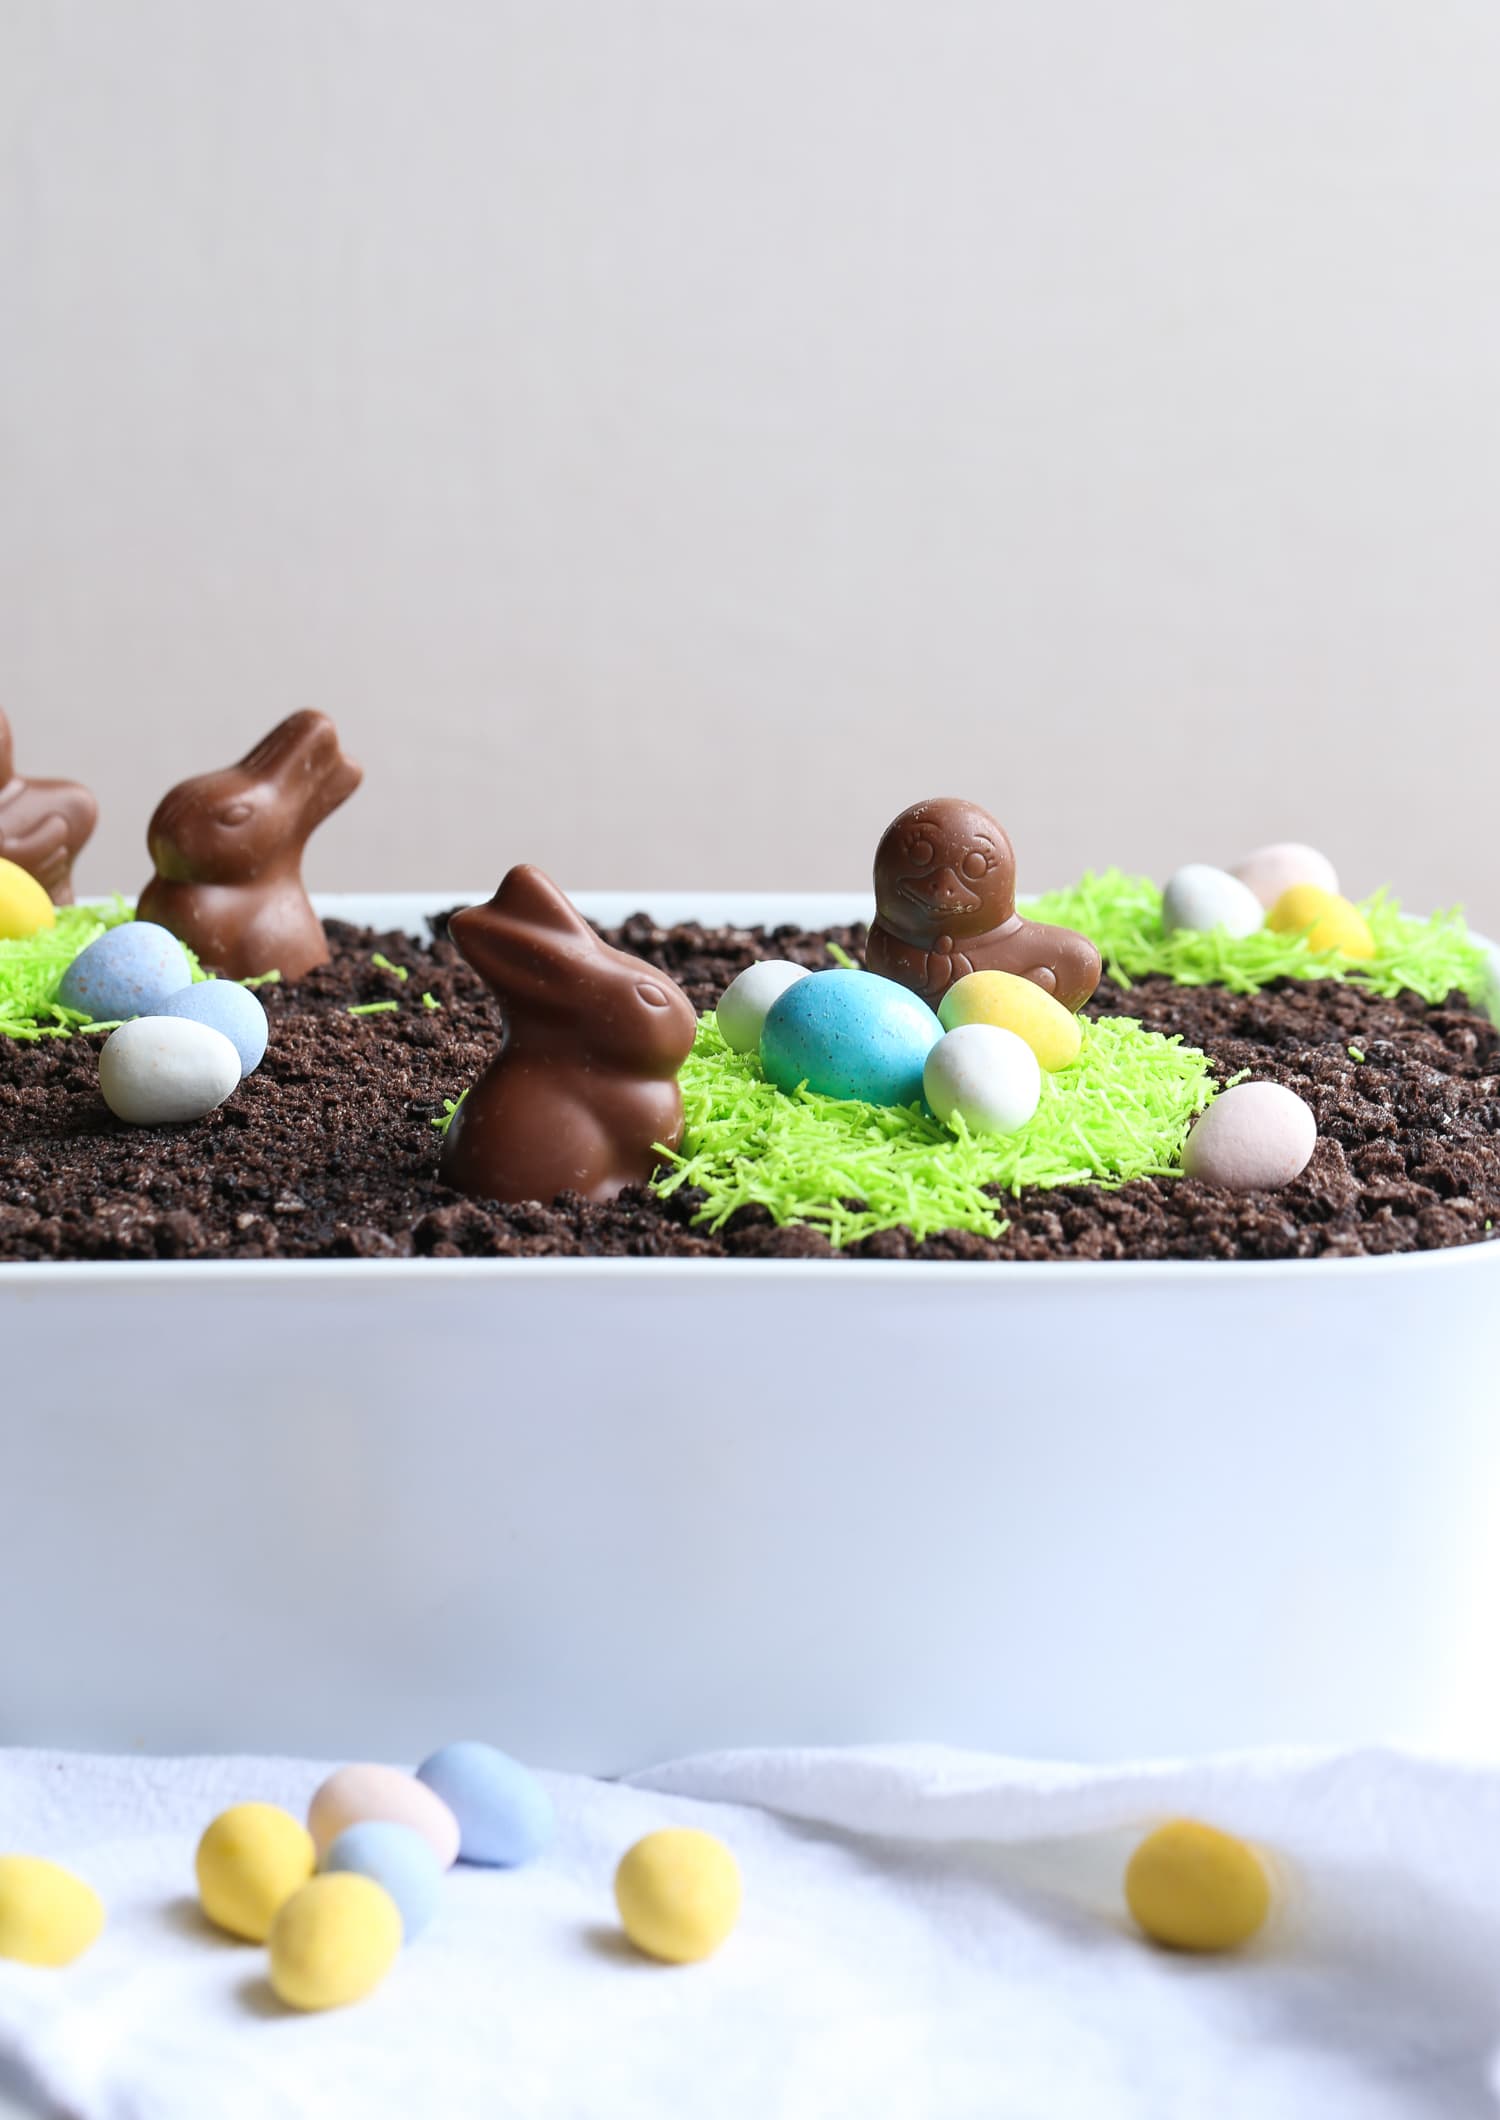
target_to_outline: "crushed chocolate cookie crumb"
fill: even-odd
[[[265,1062],[224,1107],[192,1126],[145,1131],[115,1121],[97,1090],[97,1038],[0,1044],[0,1260],[559,1255],[838,1258],[817,1230],[775,1227],[761,1210],[745,1210],[713,1237],[694,1227],[691,1192],[664,1201],[640,1187],[601,1207],[564,1194],[555,1203],[505,1207],[460,1197],[437,1181],[439,1137],[431,1123],[492,1055],[500,1025],[491,999],[437,922],[432,943],[330,923],[333,961],[294,986],[262,987],[273,1035]],[[1300,1258],[1400,1252],[1482,1241],[1500,1218],[1500,1034],[1458,994],[1434,1008],[1410,993],[1384,1000],[1335,982],[1281,982],[1250,996],[1153,979],[1125,992],[1103,985],[1087,1013],[1123,1012],[1208,1052],[1222,1081],[1241,1071],[1286,1084],[1313,1105],[1320,1139],[1309,1168],[1283,1192],[1237,1196],[1187,1180],[1138,1180],[1111,1193],[1081,1184],[1004,1201],[1010,1228],[995,1242],[957,1231],[916,1244],[904,1230],[884,1231],[842,1256],[957,1259]],[[829,942],[861,960],[864,930],[662,928],[638,914],[607,938],[680,980],[697,1008],[711,1007],[736,973],[759,956],[785,956],[816,969],[830,964]],[[348,1009],[395,998],[397,1011],[351,1017]],[[378,953],[413,976],[405,980],[371,960]]]

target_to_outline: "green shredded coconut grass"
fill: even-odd
[[[54,927],[26,939],[0,941],[0,1035],[24,1041],[68,1037],[77,1032],[116,1028],[58,1004],[55,997],[62,978],[76,957],[102,934],[135,918],[133,909],[118,897],[109,904],[58,907]],[[190,949],[186,953],[195,983],[206,977]]]
[[[839,945],[831,941],[825,941],[826,952],[840,968],[848,970],[858,969],[855,960]]]
[[[377,968],[393,975],[401,982],[406,982],[410,976],[408,968],[395,964],[383,953],[377,951],[372,953],[369,961]]]
[[[421,997],[423,1007],[430,1011],[441,1010],[442,1004],[428,991],[424,991]]]
[[[1106,1017],[1089,1026],[1082,1054],[1069,1070],[1043,1078],[1041,1103],[1030,1125],[1012,1137],[977,1137],[950,1131],[916,1107],[901,1109],[832,1100],[804,1091],[789,1097],[764,1079],[757,1059],[728,1051],[710,1013],[701,1017],[694,1049],[681,1074],[685,1113],[683,1146],[653,1182],[663,1197],[686,1185],[703,1189],[706,1198],[697,1220],[715,1231],[741,1206],[761,1205],[777,1224],[816,1225],[839,1247],[904,1224],[919,1239],[956,1228],[994,1239],[1006,1228],[994,1194],[1083,1182],[1115,1187],[1130,1179],[1174,1170],[1189,1124],[1215,1093],[1206,1057],[1180,1040],[1148,1032],[1130,1018]]]
[[[380,1000],[364,1004],[349,1006],[346,1012],[353,1016],[368,1016],[378,1013],[399,1012],[400,1004],[394,1000]]]
[[[1125,987],[1148,975],[1165,975],[1182,985],[1216,984],[1248,994],[1279,978],[1344,980],[1386,997],[1408,988],[1430,1004],[1440,1003],[1455,988],[1479,999],[1490,984],[1489,964],[1484,948],[1473,939],[1457,909],[1422,920],[1403,914],[1398,901],[1382,890],[1360,904],[1377,946],[1373,960],[1357,960],[1337,951],[1313,952],[1303,938],[1264,929],[1243,940],[1232,939],[1223,931],[1166,933],[1162,923],[1162,893],[1152,881],[1113,870],[1087,875],[1071,888],[1027,902],[1022,909],[1029,917],[1081,931],[1099,947],[1108,977]]]

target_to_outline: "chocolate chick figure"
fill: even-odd
[[[14,773],[11,729],[5,714],[0,711],[0,855],[25,870],[39,882],[56,905],[72,904],[71,873],[75,861],[92,834],[99,814],[96,799],[86,788],[68,781],[27,778]]]
[[[1015,856],[1010,840],[998,822],[978,805],[959,798],[939,798],[914,804],[893,821],[881,839],[874,862],[876,917],[867,937],[867,969],[909,987],[936,1009],[949,987],[972,971],[999,970],[1030,978],[1075,1013],[1093,995],[1101,974],[1101,958],[1092,943],[1074,931],[1025,921],[1015,911]]]

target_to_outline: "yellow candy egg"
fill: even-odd
[[[1347,898],[1307,883],[1292,886],[1280,896],[1267,914],[1266,925],[1279,934],[1304,934],[1310,948],[1317,951],[1336,950],[1352,958],[1366,960],[1374,957],[1377,948],[1371,930],[1357,907]]]
[[[1128,1907],[1138,1925],[1153,1941],[1178,1950],[1207,1953],[1234,1950],[1249,1941],[1263,1925],[1270,1910],[1270,1882],[1260,1857],[1247,1842],[1209,1826],[1191,1820],[1174,1820],[1153,1831],[1137,1848],[1125,1872],[1124,1889]]]
[[[72,1963],[96,1941],[104,1925],[104,1907],[94,1890],[71,1872],[49,1861],[25,1855],[0,1856],[0,1957],[35,1966],[60,1967]]]
[[[289,2007],[308,2012],[339,2007],[361,2000],[381,1982],[400,1951],[403,1931],[399,1911],[388,1893],[371,1879],[355,1872],[329,1872],[314,1877],[284,1902],[269,1932],[269,1977],[276,1995]]]
[[[233,1935],[254,1942],[265,1942],[280,1906],[312,1877],[317,1859],[312,1837],[299,1821],[281,1808],[265,1803],[244,1803],[221,1813],[204,1832],[196,1853],[196,1871],[201,1907],[210,1921]]]
[[[956,982],[943,997],[937,1014],[946,1030],[980,1022],[1007,1030],[1023,1039],[1045,1071],[1056,1072],[1072,1064],[1082,1047],[1081,1021],[1034,981],[1000,970],[972,972]]]
[[[28,872],[9,860],[0,858],[0,940],[23,940],[55,925],[56,913],[48,893]]]
[[[724,1843],[709,1833],[694,1828],[670,1828],[654,1832],[635,1844],[622,1859],[615,1877],[615,1897],[623,1926],[631,1942],[645,1954],[670,1963],[691,1963],[707,1958],[723,1943],[737,1923],[743,1889],[737,1862]]]

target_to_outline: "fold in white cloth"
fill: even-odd
[[[456,1868],[437,1919],[364,2005],[314,2018],[284,2013],[265,1986],[264,1952],[215,1935],[193,1901],[193,1852],[200,1829],[228,1803],[261,1798],[301,1812],[325,1765],[264,1759],[120,1759],[0,1752],[0,1847],[46,1855],[86,1875],[107,1901],[108,1928],[93,1952],[61,1973],[0,1963],[0,2078],[25,2110],[83,2120],[294,2120],[297,2115],[504,2120],[1076,2120],[1479,2120],[1496,2112],[1494,2049],[1500,2038],[1500,1774],[1392,1754],[1257,1757],[1114,1771],[1035,1765],[925,1748],[709,1755],[611,1784],[552,1774],[558,1837],[542,1861],[515,1873]],[[1275,1855],[1278,1910],[1261,1940],[1235,1959],[1183,1959],[1147,1946],[1125,1918],[1119,1881],[1132,1844],[1155,1820],[1182,1813],[1247,1834]],[[744,1915],[732,1940],[705,1966],[667,1969],[637,1958],[618,1933],[610,1884],[617,1859],[638,1836],[666,1823],[701,1823],[732,1845],[745,1875]]]

